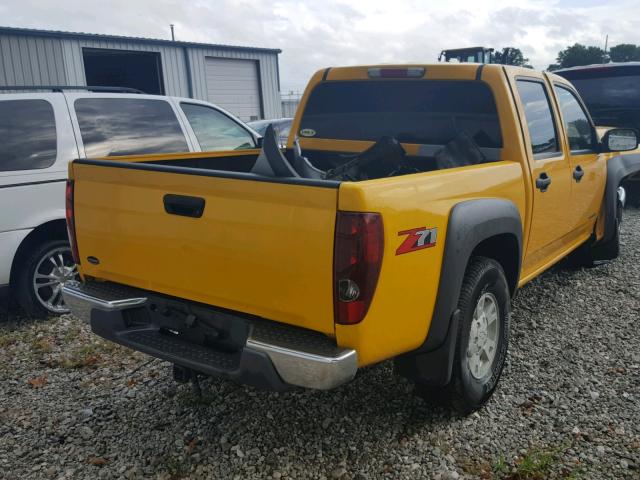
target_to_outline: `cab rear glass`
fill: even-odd
[[[324,82],[315,87],[308,100],[300,124],[299,136],[328,139],[376,141],[384,136],[392,136],[404,143],[435,145],[445,145],[463,132],[473,138],[479,147],[502,148],[502,140],[498,114],[492,91],[486,84],[480,81],[400,80],[367,80]]]

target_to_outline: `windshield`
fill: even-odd
[[[348,81],[324,82],[315,87],[308,100],[300,125],[298,136],[342,140],[363,140],[376,141],[385,136],[391,136],[404,143],[445,145],[463,132],[471,136],[480,147],[501,148],[502,141],[498,115],[492,91],[486,84],[479,81],[400,80],[364,81]]]
[[[265,120],[250,122],[247,124],[255,131],[263,137],[267,128],[271,124],[278,133],[280,138],[287,138],[288,136],[292,121],[292,119],[288,118],[287,119]]]
[[[263,136],[265,131],[269,124],[273,123],[272,122],[268,120],[261,120],[263,121],[259,121],[249,122],[247,123],[253,130],[262,136]]]
[[[592,69],[561,72],[559,74],[571,81],[578,91],[586,104],[596,125],[618,127],[629,127],[640,128],[640,67],[635,66],[631,67]]]

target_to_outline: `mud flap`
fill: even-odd
[[[409,379],[421,385],[436,387],[447,385],[451,379],[452,373],[453,361],[455,357],[460,315],[460,310],[456,309],[452,315],[445,341],[437,348],[431,351],[409,354],[396,358],[394,362],[394,371],[399,375]]]

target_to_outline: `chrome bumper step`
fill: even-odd
[[[94,332],[108,339],[129,347],[209,375],[232,378],[241,382],[256,384],[256,379],[261,375],[274,384],[272,370],[285,385],[319,389],[331,389],[349,381],[355,376],[357,369],[357,354],[355,350],[337,347],[334,340],[320,333],[276,322],[236,314],[238,321],[248,323],[249,327],[244,347],[237,352],[230,353],[186,341],[179,335],[173,335],[152,324],[141,326],[127,326],[123,316],[129,310],[146,309],[155,293],[108,282],[70,283],[63,287],[64,298],[73,315],[90,323]]]

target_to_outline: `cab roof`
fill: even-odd
[[[432,79],[443,78],[466,79],[479,79],[483,71],[508,69],[520,74],[533,71],[523,67],[494,64],[472,63],[452,63],[443,62],[439,63],[419,64],[377,64],[354,66],[331,67],[320,70],[315,74],[323,80],[362,80],[380,78],[417,78]],[[393,71],[411,70],[413,69],[425,69],[424,75],[393,75]],[[369,73],[373,70],[390,71],[390,75],[379,75],[374,76]]]

